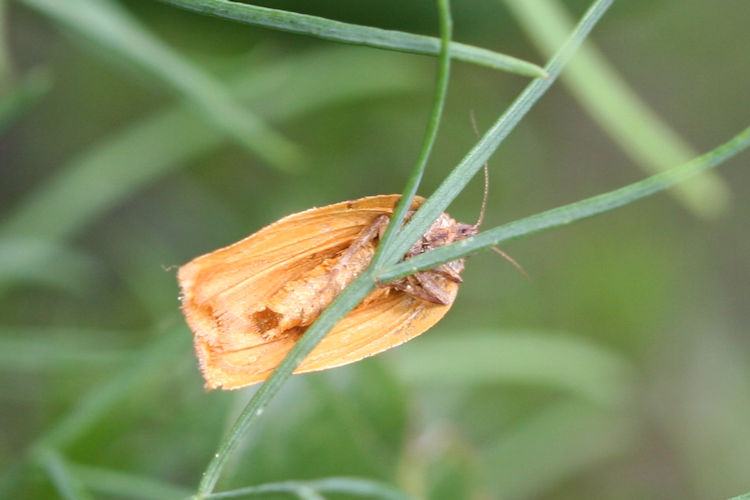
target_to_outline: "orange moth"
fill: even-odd
[[[196,352],[207,388],[235,389],[265,380],[290,350],[305,330],[347,285],[368,266],[400,195],[379,195],[310,209],[286,217],[233,244],[196,258],[179,269],[178,278],[181,289],[182,310],[193,333]],[[297,368],[295,374],[344,365],[381,352],[410,340],[430,328],[445,315],[455,299],[464,262],[460,259],[377,288],[335,326]],[[478,226],[459,223],[443,213],[407,254],[406,258],[475,234]],[[424,200],[417,196],[410,209],[415,210]]]

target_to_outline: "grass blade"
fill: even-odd
[[[671,167],[688,161],[698,154],[687,143],[642,101],[599,51],[591,41],[586,41],[561,77],[562,81],[587,112],[610,136],[631,159],[635,163],[651,175]],[[542,53],[551,54],[564,38],[572,23],[560,3],[553,0],[504,0]],[[689,209],[700,216],[714,216],[726,209],[729,195],[727,186],[717,174],[710,173],[677,186],[671,193]]]
[[[374,288],[375,278],[372,265],[349,285],[318,318],[308,329],[268,379],[255,394],[240,415],[209,464],[198,487],[197,496],[201,498],[212,492],[227,461],[254,420],[259,416],[294,370],[338,321],[365,298],[368,293]],[[558,73],[570,53],[590,30],[612,0],[598,0],[592,7],[582,21],[572,38],[573,42],[563,47],[561,56],[548,65]],[[533,100],[516,119],[514,125],[531,105]],[[545,80],[534,80],[536,84]],[[514,115],[520,112],[515,110]],[[407,246],[401,255],[406,252]]]
[[[5,91],[0,98],[0,135],[16,121],[27,112],[48,93],[52,86],[52,78],[48,71],[41,69],[37,69],[31,71],[18,82],[7,89]]]
[[[459,337],[431,337],[414,346],[408,344],[399,350],[396,369],[402,379],[417,384],[444,385],[464,385],[510,383],[535,384],[559,389],[585,398],[592,402],[605,406],[621,406],[628,401],[635,386],[633,367],[624,359],[613,352],[580,338],[548,332],[481,332],[463,331]]]
[[[718,165],[750,146],[750,126],[728,142],[701,156],[683,165],[613,191],[557,208],[485,231],[476,236],[433,250],[392,266],[377,274],[380,282],[388,282],[421,270],[432,268],[442,263],[451,261],[491,247],[505,241],[546,229],[561,226],[617,208],[662,191],[702,172]]]
[[[152,500],[183,499],[190,496],[191,492],[183,488],[146,477],[138,476],[104,468],[70,463],[68,468],[78,479],[82,483],[92,490],[119,498],[145,499]]]
[[[387,484],[377,481],[352,477],[333,477],[300,481],[286,481],[275,483],[269,483],[210,494],[202,498],[209,499],[235,498],[247,495],[263,495],[271,493],[290,493],[297,494],[305,489],[323,493],[330,493],[356,496],[377,498],[385,500],[409,500],[409,496]]]
[[[592,4],[566,42],[545,67],[549,75],[547,79],[539,78],[532,81],[446,178],[433,194],[421,207],[399,235],[398,245],[394,245],[393,254],[389,256],[389,263],[393,263],[401,259],[413,243],[423,235],[431,224],[448,206],[458,195],[499,146],[531,108],[554,82],[569,59],[611,4],[613,0],[598,0]]]
[[[81,231],[91,222],[138,190],[188,164],[192,159],[206,154],[223,144],[225,137],[204,123],[190,119],[190,113],[185,106],[176,106],[143,119],[106,138],[69,161],[57,172],[25,198],[0,225],[0,231],[7,235],[43,235],[51,239],[67,239]],[[261,108],[268,92],[278,93],[294,84],[297,90],[280,104],[263,110],[276,120],[289,120],[309,112],[344,101],[366,98],[371,99],[380,95],[409,91],[415,88],[422,76],[414,67],[407,68],[387,57],[376,54],[366,60],[348,50],[337,48],[301,54],[275,63],[264,64],[256,70],[247,71],[233,79],[231,87],[239,100]],[[337,75],[337,91],[332,93],[327,81],[319,80],[320,72]],[[389,76],[397,71],[402,77],[396,81]],[[55,213],[56,217],[50,218],[49,213]],[[364,72],[369,78],[360,77]]]
[[[385,233],[380,242],[376,253],[371,264],[374,268],[378,267],[385,256],[390,254],[393,245],[422,179],[426,165],[435,142],[446,100],[450,75],[450,58],[448,52],[451,41],[452,31],[452,20],[448,6],[443,0],[439,0],[441,11],[445,13],[441,17],[441,52],[439,57],[438,72],[435,95],[426,133],[415,165],[404,189],[400,200],[394,211]]]
[[[12,76],[12,71],[8,45],[7,30],[7,16],[8,0],[0,0],[0,95],[4,94],[8,89]]]
[[[440,52],[440,39],[432,37],[371,27],[350,24],[319,17],[224,0],[160,0],[166,3],[202,14],[208,14],[253,25],[345,43],[412,53],[437,56]],[[452,42],[450,49],[451,58],[531,77],[545,77],[546,73],[537,65],[506,55],[473,46]]]
[[[218,451],[210,462],[198,487],[198,497],[212,492],[227,461],[254,420],[259,416],[294,370],[336,323],[365,298],[374,287],[372,271],[366,270],[340,294],[307,330],[289,353],[248,403],[219,447]],[[433,101],[433,119],[429,127],[423,150],[424,162],[418,162],[411,180],[411,188],[415,190],[436,132],[448,82],[449,58],[444,54],[440,58],[441,63],[437,93]],[[451,22],[449,0],[441,0],[438,4],[441,23],[442,48],[446,52],[450,39]],[[403,213],[408,205],[402,203],[400,208]]]
[[[73,475],[68,466],[64,458],[55,450],[48,448],[35,450],[35,457],[40,466],[45,469],[49,476],[52,483],[61,497],[67,500],[81,500],[94,499],[85,490],[78,478]]]
[[[503,498],[530,498],[537,497],[583,471],[630,452],[635,444],[635,423],[618,413],[611,412],[577,402],[562,402],[554,405],[530,419],[526,420],[516,428],[488,446],[484,452],[486,463],[488,487]]]
[[[289,353],[274,371],[267,381],[263,383],[237,418],[232,428],[222,442],[207,468],[198,487],[197,498],[203,498],[213,490],[226,463],[255,419],[259,417],[295,369],[314,348],[333,326],[362,301],[374,287],[374,279],[371,272],[365,271],[340,294],[306,331]]]
[[[157,39],[124,10],[111,0],[69,0],[62,2],[55,0],[20,0],[26,5],[49,17],[58,23],[90,40],[118,57],[123,58],[156,77],[193,105],[211,123],[219,130],[276,167],[286,170],[294,170],[300,162],[301,154],[293,144],[274,131],[258,117],[246,111],[227,91],[221,83],[197,66],[191,63]]]
[[[38,446],[54,448],[62,448],[76,440],[100,419],[106,416],[113,405],[140,384],[153,379],[154,374],[162,370],[170,358],[183,355],[186,351],[182,347],[187,348],[188,338],[184,335],[185,329],[182,325],[161,334],[153,343],[134,353],[133,362],[122,369],[110,379],[94,387],[90,392],[79,399],[74,407],[50,429],[38,439]]]
[[[23,237],[0,238],[0,297],[11,286],[18,283],[32,283],[61,289],[71,293],[80,293],[90,288],[95,279],[95,272],[98,268],[96,259],[67,245],[39,238]]]
[[[106,332],[96,329],[83,329],[52,327],[42,328],[1,326],[0,331],[0,369],[6,372],[17,371],[28,373],[39,373],[78,369],[85,365],[111,368],[125,362],[132,354],[132,350],[122,347],[111,346],[111,339],[117,335],[113,332]],[[121,338],[127,338],[127,332],[122,332]],[[97,341],[102,338],[107,338],[106,343]]]

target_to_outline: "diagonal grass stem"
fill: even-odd
[[[505,241],[543,230],[564,225],[614,209],[667,189],[706,170],[715,167],[750,146],[750,126],[729,141],[709,152],[683,165],[613,191],[554,209],[485,231],[473,237],[422,254],[392,266],[378,273],[377,279],[382,282],[387,282],[439,265],[493,246]]]
[[[322,313],[304,334],[267,380],[262,385],[245,407],[224,439],[209,464],[199,484],[196,498],[204,498],[213,491],[222,471],[228,460],[255,419],[259,417],[267,406],[296,368],[334,326],[340,320],[355,307],[371,292],[375,284],[371,265],[367,270],[351,283]],[[448,77],[448,56],[443,54],[439,78],[445,81],[438,84],[438,92],[434,98],[433,115],[421,157],[406,190],[416,190],[422,170],[436,133],[446,89]],[[449,0],[438,0],[438,6],[441,22],[441,31],[444,52],[449,47],[451,25]],[[403,212],[409,206],[405,203],[401,203]]]
[[[389,256],[391,264],[403,257],[412,244],[424,234],[430,225],[448,206],[452,202],[531,108],[551,86],[573,54],[606,11],[613,0],[597,0],[586,12],[569,38],[546,66],[549,78],[539,78],[532,81],[446,178],[433,194],[421,207],[399,235],[399,241],[393,248],[393,254]]]

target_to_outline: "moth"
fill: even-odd
[[[306,210],[286,217],[233,244],[201,256],[180,267],[178,274],[184,316],[194,335],[194,345],[207,388],[235,389],[265,380],[291,349],[306,329],[346,286],[368,266],[401,195],[378,195]],[[348,364],[397,346],[423,333],[443,317],[454,302],[464,266],[463,258],[376,288],[332,329],[298,367],[294,373],[316,371]],[[459,223],[444,212],[408,251],[407,258],[476,234],[479,226]],[[416,210],[424,199],[417,196],[409,209]]]

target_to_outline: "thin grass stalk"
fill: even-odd
[[[213,491],[223,469],[227,462],[254,420],[258,418],[295,369],[336,323],[361,302],[375,287],[371,265],[367,270],[351,283],[315,321],[247,404],[210,462],[199,484],[196,497],[201,498]],[[438,0],[443,51],[447,53],[450,41],[451,20],[449,0]],[[408,184],[412,184],[415,191],[423,166],[418,162],[411,180]],[[428,154],[437,126],[435,122],[433,131],[429,127],[424,149]],[[440,66],[438,79],[447,82],[449,65],[445,64]],[[434,113],[440,113],[443,105],[436,103],[432,106]],[[445,93],[435,95],[434,102],[445,98]],[[448,60],[447,54],[442,54],[441,61]],[[439,115],[433,120],[439,123]],[[442,88],[439,83],[438,90]]]
[[[377,279],[383,283],[397,279],[492,247],[506,241],[536,232],[564,225],[617,208],[665,190],[702,172],[717,166],[739,153],[750,145],[750,126],[730,140],[707,153],[685,164],[616,190],[563,206],[491,229],[469,238],[419,255],[383,270],[377,274]]]
[[[437,56],[441,53],[441,39],[428,36],[345,23],[325,18],[225,0],[160,0],[171,5],[203,14],[211,15],[252,25],[345,43],[417,54]],[[452,42],[450,48],[450,56],[458,60],[531,77],[546,77],[544,70],[537,65],[514,57],[469,45]]]
[[[384,256],[390,254],[397,234],[400,229],[423,177],[424,171],[437,137],[439,127],[446,100],[450,76],[450,68],[451,60],[448,51],[451,41],[453,27],[449,9],[446,2],[439,0],[441,11],[448,14],[441,16],[441,53],[439,57],[438,72],[435,95],[426,133],[418,158],[397,206],[391,218],[385,233],[379,244],[371,265],[377,269]]]
[[[433,222],[461,192],[477,172],[488,160],[502,142],[531,108],[552,85],[574,53],[609,7],[613,0],[596,0],[586,12],[571,35],[545,67],[549,77],[534,79],[453,170],[436,190],[424,203],[399,235],[399,241],[393,248],[393,254],[388,256],[387,264],[392,264],[401,259],[414,242],[422,236]]]
[[[364,299],[373,288],[375,283],[372,265],[347,287],[319,317],[309,328],[268,379],[255,394],[236,421],[229,433],[222,442],[207,468],[198,487],[196,498],[201,499],[212,492],[227,461],[254,420],[259,417],[286,380],[290,377],[293,371],[337,322]],[[566,43],[548,67],[552,67],[558,73],[573,51],[590,31],[609,5],[612,0],[597,0],[589,10],[571,36],[572,42]],[[529,99],[528,92],[524,92],[522,101]],[[531,95],[540,95],[544,91],[535,90]],[[441,16],[446,15],[441,7],[440,12]],[[526,111],[536,99],[527,105]],[[518,122],[524,111],[513,124]]]

